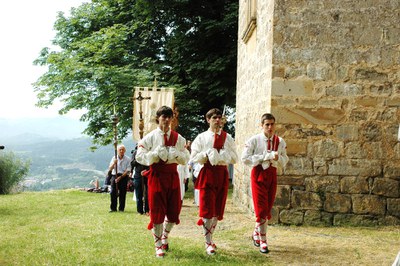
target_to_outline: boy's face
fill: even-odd
[[[265,136],[270,137],[275,134],[275,120],[271,119],[268,119],[264,120],[262,125],[263,131],[265,135]]]
[[[222,116],[220,115],[214,114],[209,118],[207,118],[207,122],[210,126],[210,129],[219,129],[221,125],[222,121]]]
[[[172,120],[172,116],[162,115],[158,118],[159,124],[160,129],[164,131],[168,131],[169,128]]]

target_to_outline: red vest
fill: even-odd
[[[170,138],[169,139],[165,141],[165,146],[175,146],[177,142],[178,138],[178,133],[175,131],[171,130]]]
[[[167,135],[164,135],[164,143],[166,147],[172,147],[176,145],[178,138],[179,134],[175,131],[171,130],[170,138],[168,139],[167,140]],[[162,165],[166,165],[166,162],[160,160],[157,164]],[[172,166],[176,168],[177,164],[171,164]],[[156,167],[156,163],[152,166]]]
[[[213,148],[217,149],[218,151],[223,148],[226,138],[227,134],[225,131],[221,131],[221,133],[219,136],[216,132],[215,134],[213,146]]]
[[[278,151],[279,142],[279,138],[278,136],[274,134],[272,138],[272,143],[270,145],[274,147],[268,147],[268,140],[267,143],[267,149],[273,151]]]

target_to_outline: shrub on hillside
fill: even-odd
[[[18,185],[20,181],[22,181],[29,171],[29,162],[23,161],[19,158],[15,156],[13,152],[1,152],[0,155],[0,194],[8,194]]]

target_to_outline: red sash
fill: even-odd
[[[164,141],[166,147],[174,147],[176,145],[178,138],[178,133],[175,131],[171,130],[170,138],[168,140],[165,136]],[[160,161],[156,164],[161,165],[166,165],[166,160],[165,162],[160,159]],[[177,165],[176,163],[175,165]]]
[[[216,132],[215,134],[213,146],[213,148],[217,149],[218,151],[224,147],[224,144],[226,139],[227,133],[225,131],[221,131],[221,133],[219,136]]]
[[[279,141],[279,137],[277,135],[273,135],[272,139],[272,143],[270,144],[274,147],[267,147],[268,150],[277,151],[278,151]]]
[[[225,131],[221,131],[221,134],[219,135],[215,133],[214,138],[213,148],[217,149],[219,152],[224,146],[224,144],[226,139],[227,133]],[[212,166],[207,158],[207,162],[203,165],[206,167],[218,167],[216,166]],[[223,168],[227,166],[221,166]]]
[[[175,146],[177,142],[178,138],[178,133],[175,131],[171,130],[171,132],[169,140],[166,141],[165,146]]]

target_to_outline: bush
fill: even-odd
[[[17,157],[11,152],[0,152],[0,194],[9,194],[12,190],[14,188],[18,185],[20,181],[22,181],[29,171],[29,167],[30,163],[26,161],[23,161]]]

